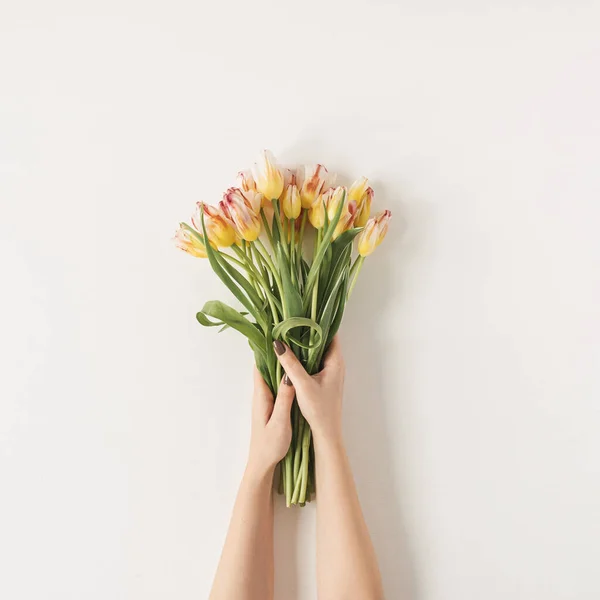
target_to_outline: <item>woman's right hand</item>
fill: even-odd
[[[291,383],[295,387],[297,401],[301,411],[311,427],[316,444],[322,441],[338,442],[342,440],[342,403],[345,368],[340,345],[339,337],[335,336],[325,357],[323,370],[316,375],[310,376],[288,346],[278,340],[274,342],[275,351],[282,366]]]

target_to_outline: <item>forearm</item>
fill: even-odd
[[[210,600],[271,600],[273,596],[273,506],[272,491],[273,469],[262,469],[249,464],[243,477],[233,511],[230,525],[211,593]]]
[[[340,437],[336,441],[315,438],[316,474],[318,494],[317,505],[317,551],[319,600],[383,600],[383,593],[380,574],[375,553],[362,512],[346,450]]]

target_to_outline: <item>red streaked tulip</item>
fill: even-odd
[[[357,215],[354,224],[355,227],[363,227],[367,222],[370,215],[372,201],[374,193],[372,188],[368,187],[365,191],[361,199],[358,203]]]
[[[302,208],[310,208],[318,197],[324,191],[324,187],[330,178],[327,170],[323,165],[317,164],[318,165],[305,166],[300,187],[300,192]]]
[[[205,225],[210,242],[217,247],[228,247],[235,243],[237,235],[233,223],[224,213],[221,208],[198,202],[195,212],[191,219],[193,225],[196,230],[202,231],[202,212],[204,212]]]
[[[239,188],[243,191],[257,191],[256,184],[253,177],[251,169],[245,169],[247,170],[240,171],[237,176],[237,181]]]
[[[256,240],[260,234],[261,224],[258,214],[260,207],[261,196],[252,192],[243,193],[239,188],[229,188],[225,193],[221,202],[220,206],[224,213],[233,223],[238,233],[242,239],[251,242]],[[253,204],[256,200],[258,197],[258,210],[256,210]],[[246,197],[252,193],[252,200]]]
[[[364,228],[358,236],[358,251],[361,257],[365,257],[369,255],[381,244],[387,233],[392,214],[390,210],[386,210],[368,220]]]
[[[207,256],[206,249],[202,235],[198,233],[188,226],[181,222],[179,229],[177,230],[173,239],[176,247],[195,257],[206,258]]]
[[[296,183],[296,176],[292,172],[290,175],[290,180],[281,197],[281,205],[283,212],[288,219],[297,219],[301,211],[301,204],[300,195]]]
[[[258,161],[255,165],[252,170],[253,177],[256,184],[256,189],[264,196],[266,200],[277,200],[282,195],[284,184],[284,179],[282,171],[277,166],[273,155],[269,150],[264,150],[261,154]]]

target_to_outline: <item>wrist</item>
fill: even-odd
[[[343,436],[341,431],[333,432],[313,432],[314,446],[316,455],[345,452],[345,446]]]
[[[272,481],[274,476],[275,466],[265,461],[251,455],[250,454],[244,474],[244,478],[257,483],[263,481],[268,480]]]

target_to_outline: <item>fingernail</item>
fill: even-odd
[[[286,347],[285,346],[281,341],[277,340],[276,339],[273,343],[274,348],[277,355],[281,355],[286,351]]]
[[[285,374],[283,379],[283,383],[288,386],[292,386],[292,382],[288,376],[289,375]]]

